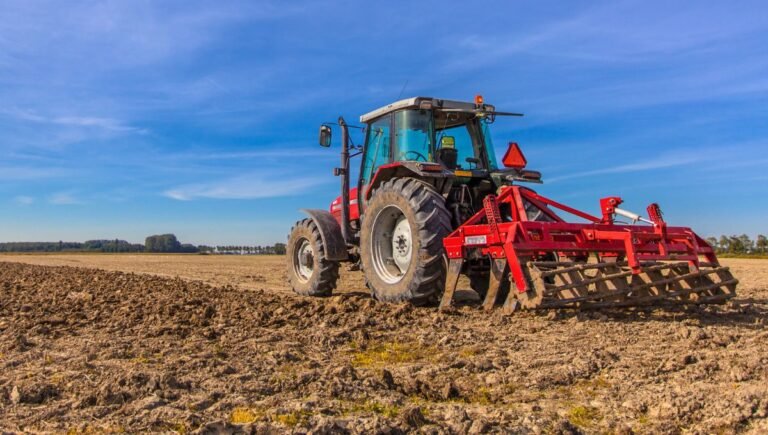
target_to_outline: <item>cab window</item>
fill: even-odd
[[[366,132],[366,151],[364,156],[361,174],[362,185],[367,185],[379,167],[392,161],[391,144],[391,115],[386,115],[370,123]]]
[[[424,110],[403,110],[395,113],[395,142],[396,148],[395,161],[433,161],[433,152],[432,139],[434,135],[431,112]]]
[[[486,153],[489,163],[489,169],[497,169],[499,168],[495,151],[492,140],[490,129],[487,122],[482,122],[482,135],[484,140]]]
[[[469,122],[438,130],[437,135],[437,143],[439,148],[451,147],[456,150],[456,169],[476,169],[485,167],[482,156],[474,138],[478,137],[477,133],[473,134],[475,130],[476,126]]]

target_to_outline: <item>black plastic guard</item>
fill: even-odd
[[[319,229],[325,250],[326,259],[334,261],[343,261],[348,259],[348,253],[346,243],[343,238],[340,225],[329,211],[317,209],[301,209],[301,211],[308,215],[312,219]]]

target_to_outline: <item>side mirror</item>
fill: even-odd
[[[319,142],[320,146],[325,147],[330,147],[331,141],[332,136],[330,127],[326,125],[321,125],[319,132]]]

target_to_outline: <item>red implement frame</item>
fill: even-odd
[[[516,186],[505,186],[498,196],[490,195],[484,199],[484,208],[444,239],[444,246],[449,260],[460,260],[468,257],[467,249],[480,249],[483,255],[496,259],[507,259],[511,276],[519,292],[524,293],[530,289],[523,270],[523,261],[553,253],[568,257],[586,256],[596,252],[602,257],[623,257],[634,274],[641,273],[641,263],[649,261],[687,261],[692,272],[698,272],[700,256],[705,257],[709,264],[718,265],[717,259],[712,248],[688,227],[667,227],[656,204],[648,206],[648,215],[654,225],[636,225],[616,224],[613,220],[615,208],[623,201],[619,197],[604,198],[600,201],[603,217],[599,218],[544,197],[527,188]],[[552,210],[558,209],[586,220],[589,223],[567,223]],[[506,204],[512,220],[501,220],[500,207]],[[536,214],[541,213],[536,220],[530,220],[525,206]]]

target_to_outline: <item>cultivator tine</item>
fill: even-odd
[[[491,267],[489,279],[489,285],[483,305],[483,308],[487,311],[493,309],[497,301],[500,289],[505,278],[505,273],[507,265],[506,259],[494,259],[491,263]]]
[[[445,288],[439,308],[441,310],[445,310],[451,307],[453,298],[464,261],[462,258],[457,259],[450,259],[449,261],[447,274],[445,284]]]
[[[523,308],[521,302],[515,298],[514,294],[514,290],[511,290],[504,303],[501,310],[504,315],[508,315],[520,310]]]
[[[524,304],[526,308],[594,308],[642,306],[660,303],[697,304],[722,303],[735,295],[735,287],[738,282],[730,273],[727,267],[702,263],[698,269],[684,262],[672,263],[652,263],[643,265],[639,274],[633,274],[626,263],[584,263],[580,264],[564,263],[562,267],[557,267],[557,262],[530,262],[529,266],[533,277],[537,274],[544,279],[534,279],[534,293],[542,298],[536,303]]]

